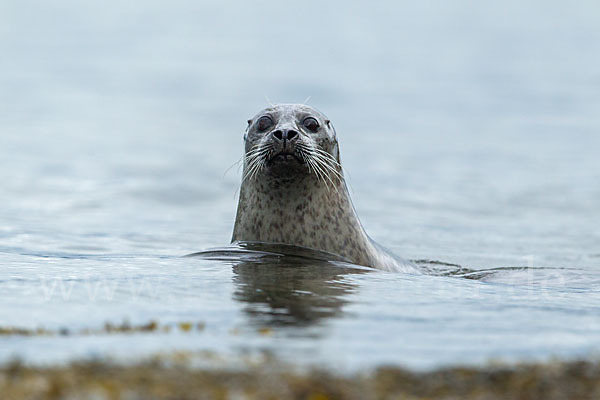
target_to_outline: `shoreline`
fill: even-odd
[[[75,362],[62,366],[35,367],[15,361],[0,366],[0,391],[3,400],[52,399],[213,399],[309,399],[314,400],[337,399],[498,399],[600,399],[600,361],[553,361],[542,363],[487,365],[480,367],[457,367],[435,369],[427,372],[416,372],[401,367],[383,366],[368,372],[345,375],[326,369],[316,369],[300,372],[292,366],[273,360],[269,360],[242,368],[224,368],[191,367],[185,362],[172,361],[166,362],[158,358],[127,365],[106,361],[89,361]]]

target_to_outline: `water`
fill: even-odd
[[[32,362],[49,363],[87,357],[136,358],[175,350],[212,351],[224,358],[267,352],[301,365],[320,364],[357,370],[388,363],[424,368],[453,364],[478,364],[492,360],[540,360],[597,356],[600,340],[600,160],[600,6],[595,2],[505,2],[493,6],[465,1],[429,3],[304,2],[302,8],[280,3],[190,2],[83,3],[63,0],[54,2],[3,2],[0,6],[0,250],[0,325],[76,332],[126,320],[135,325],[154,320],[172,326],[185,321],[204,322],[204,331],[159,333],[0,337],[0,361],[17,356]],[[244,121],[267,104],[265,96],[274,102],[308,102],[329,115],[336,128],[355,206],[370,236],[404,258],[456,264],[462,267],[421,262],[425,274],[384,273],[330,263],[232,257],[225,261],[179,257],[203,249],[228,245],[234,220],[239,171],[225,171],[241,157]]]

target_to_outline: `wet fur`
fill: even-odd
[[[244,171],[232,241],[254,241],[286,244],[311,248],[339,255],[356,264],[388,270],[405,270],[410,267],[409,263],[397,258],[372,241],[365,232],[352,205],[343,174],[336,134],[332,124],[322,113],[306,105],[276,105],[262,111],[250,120],[245,139]],[[295,129],[299,135],[292,159],[284,162],[273,160],[277,144],[270,133],[275,129]],[[268,132],[258,132],[254,124],[262,115],[270,115],[276,124]],[[300,122],[308,116],[316,118],[320,125],[319,131],[313,133],[304,128]]]

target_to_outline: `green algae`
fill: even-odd
[[[182,321],[177,323],[169,324],[162,324],[153,320],[146,323],[137,325],[131,324],[127,321],[117,324],[109,322],[105,322],[103,326],[99,328],[86,328],[77,330],[73,330],[65,327],[53,330],[40,327],[40,328],[31,329],[22,327],[0,326],[0,336],[64,336],[77,335],[81,336],[94,335],[146,333],[161,332],[167,333],[176,330],[187,333],[194,332],[202,332],[206,325],[202,322]]]

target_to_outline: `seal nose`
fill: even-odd
[[[285,129],[283,130],[275,130],[272,134],[275,139],[279,141],[283,141],[283,146],[285,149],[288,140],[289,142],[295,141],[298,137],[298,132],[294,130],[290,129]]]

